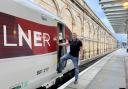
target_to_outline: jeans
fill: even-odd
[[[66,54],[60,58],[60,68],[59,68],[61,72],[63,68],[64,70],[64,61],[69,60],[67,59],[71,59],[74,65],[75,71],[75,80],[78,80],[79,70],[78,61],[78,57],[75,57],[68,53],[69,54]]]

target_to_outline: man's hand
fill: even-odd
[[[61,46],[65,46],[69,44],[68,40],[67,39],[65,43],[60,43],[57,45]]]

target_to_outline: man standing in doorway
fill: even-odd
[[[79,60],[79,51],[83,50],[82,49],[82,42],[77,38],[77,34],[75,33],[72,34],[72,39],[68,41],[70,42],[68,43],[63,43],[58,45],[63,46],[69,44],[70,44],[70,52],[66,54],[60,58],[60,65],[59,72],[61,73],[64,68],[64,61],[69,60],[67,59],[71,59],[74,65],[75,71],[75,79],[74,84],[77,84],[78,82],[79,68],[78,62]]]

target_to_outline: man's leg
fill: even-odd
[[[66,54],[60,58],[60,63],[59,72],[61,73],[64,68],[64,62],[70,58],[70,55],[68,54]]]
[[[71,59],[74,65],[75,71],[75,81],[79,80],[78,79],[79,71],[78,61],[78,57],[73,57],[72,55]]]

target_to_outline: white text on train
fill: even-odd
[[[4,46],[23,46],[23,38],[31,49],[32,49],[32,41],[33,39],[34,43],[33,42],[34,46],[46,46],[46,43],[49,47],[50,46],[50,42],[49,44],[50,39],[50,35],[48,33],[44,33],[37,31],[33,31],[33,35],[34,35],[32,40],[32,34],[31,36],[32,32],[31,30],[28,30],[27,34],[28,32],[27,36],[26,34],[23,30],[19,24],[18,25],[18,37],[19,43],[8,43],[7,40],[7,32],[6,25],[3,25],[3,29],[4,39]]]

